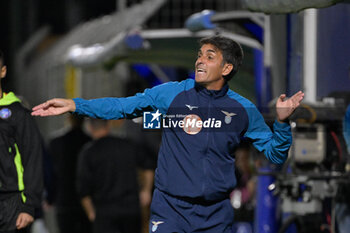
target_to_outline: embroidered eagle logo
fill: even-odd
[[[152,232],[155,232],[157,229],[159,224],[165,223],[163,221],[159,221],[155,222],[157,221],[152,221],[153,226],[152,227]]]
[[[230,113],[222,110],[221,112],[225,114],[225,123],[227,124],[231,123],[232,117],[233,116],[238,115],[235,113]]]

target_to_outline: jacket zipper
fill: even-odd
[[[207,184],[207,178],[206,180],[207,174],[206,164],[207,165],[206,159],[208,155],[209,143],[210,130],[208,129],[206,133],[206,148],[204,152],[203,161],[203,170],[205,179],[203,183],[203,188],[202,186],[204,196],[205,196]],[[208,109],[207,116],[209,120],[211,107],[211,102],[212,100],[210,95],[210,98],[208,102]]]

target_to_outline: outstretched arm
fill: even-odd
[[[63,114],[67,112],[73,112],[77,114],[94,118],[107,119],[121,119],[125,118],[130,119],[141,116],[144,111],[151,111],[159,109],[162,113],[166,112],[172,101],[179,92],[184,91],[187,85],[192,85],[192,83],[184,81],[180,83],[174,82],[165,83],[146,90],[142,93],[137,93],[136,95],[124,98],[117,98],[111,97],[86,100],[81,98],[67,99],[59,99],[57,98],[49,100],[33,108],[32,116],[54,116]]]
[[[288,121],[288,117],[292,115],[292,114],[295,110],[300,104],[301,101],[303,100],[304,94],[302,91],[299,91],[291,97],[286,100],[286,95],[284,94],[280,95],[276,103],[276,105],[277,121],[281,122],[281,123],[286,121],[287,119]]]
[[[34,107],[32,110],[33,110],[32,115],[35,116],[54,116],[63,114],[67,112],[74,112],[76,108],[75,102],[71,99],[66,99],[54,98]]]
[[[304,93],[300,91],[285,101],[286,96],[285,94],[281,95],[277,101],[276,108],[277,118],[273,126],[274,130],[273,134],[270,129],[266,124],[262,116],[258,111],[253,104],[247,105],[246,108],[249,118],[249,126],[245,136],[253,140],[253,145],[260,151],[264,151],[264,153],[269,160],[274,163],[279,164],[283,163],[287,158],[289,149],[292,142],[292,137],[290,125],[285,123],[288,119],[288,118],[300,104],[304,96]]]

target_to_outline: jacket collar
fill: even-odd
[[[214,98],[219,98],[223,96],[228,92],[229,88],[227,83],[219,90],[209,90],[204,87],[198,83],[196,81],[195,83],[195,88],[197,91],[199,93],[206,96]]]
[[[19,98],[15,96],[16,95],[12,92],[7,93],[9,94],[3,93],[3,98],[0,98],[0,106],[4,106],[9,105],[15,102],[21,102]]]

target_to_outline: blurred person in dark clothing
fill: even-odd
[[[149,205],[151,198],[151,194],[153,182],[153,177],[148,175],[153,173],[152,163],[146,157],[143,149],[129,140],[116,137],[110,135],[111,126],[109,121],[94,119],[90,119],[87,128],[94,140],[86,145],[79,156],[77,181],[78,191],[82,199],[82,204],[90,221],[94,222],[94,233],[136,233],[140,232],[141,224],[140,205]],[[145,182],[146,186],[139,192],[137,167],[141,167],[146,171]]]
[[[12,92],[4,93],[0,84],[0,233],[29,232],[29,226],[34,220],[34,209],[40,207],[43,188],[42,159],[42,150],[41,137],[38,129],[31,115],[29,110],[22,106],[20,99]],[[7,69],[4,63],[4,55],[0,50],[0,79],[5,78]]]
[[[48,203],[54,205],[56,208],[56,213],[58,228],[61,233],[87,233],[91,232],[91,228],[90,223],[85,215],[76,192],[76,174],[78,154],[84,144],[90,141],[90,137],[84,133],[82,128],[84,118],[73,115],[69,115],[69,119],[71,128],[66,132],[61,135],[56,137],[49,142],[49,152],[52,157],[52,159],[54,170],[54,192],[53,203]]]
[[[235,174],[237,178],[237,185],[230,195],[232,205],[235,209],[235,214],[234,216],[235,222],[253,222],[254,218],[255,201],[256,183],[256,171],[259,166],[258,163],[260,162],[259,160],[253,161],[252,154],[253,153],[251,143],[243,140],[239,145],[235,153],[236,164]]]

